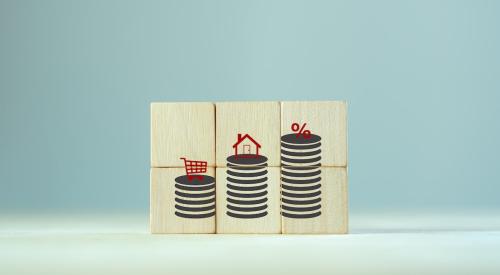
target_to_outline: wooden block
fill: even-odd
[[[300,144],[306,146],[315,147],[312,145],[320,143],[319,148],[321,152],[313,155],[313,151],[309,150],[311,163],[320,163],[321,166],[336,167],[347,167],[347,105],[345,101],[318,101],[316,102],[281,102],[281,130],[282,142],[289,143],[289,148],[293,156],[298,156],[292,152],[299,150],[293,148]],[[312,134],[310,138],[304,138],[304,131],[309,130]],[[305,123],[306,125],[301,134],[297,137],[296,135]],[[292,165],[295,163],[287,163],[282,161],[282,165]],[[308,158],[306,153],[302,158]],[[293,130],[291,126],[297,124]],[[315,158],[320,157],[319,161]]]
[[[348,229],[347,181],[347,168],[335,167],[305,167],[281,167],[281,197],[282,231],[285,234],[342,234],[347,233]]]
[[[254,166],[235,165],[227,168],[217,168],[216,176],[217,180],[217,233],[272,233],[277,234],[281,233],[280,202],[279,173],[279,167]]]
[[[184,157],[188,159],[207,161],[210,167],[215,167],[215,106],[211,103],[151,103],[151,167],[183,167],[184,163],[180,158]]]
[[[186,175],[184,168],[151,168],[150,206],[150,228],[152,233],[215,233],[215,168],[208,168],[202,179],[195,177],[190,181]]]
[[[216,161],[217,167],[225,167],[228,157],[236,155],[257,155],[265,156],[269,166],[279,166],[280,151],[280,107],[279,102],[226,102],[222,103],[216,103]]]

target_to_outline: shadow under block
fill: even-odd
[[[279,209],[280,208],[279,167],[268,167],[264,166],[250,167],[239,167],[217,168],[216,174],[217,182],[217,233],[264,233],[277,234],[281,233],[281,219]]]
[[[224,102],[220,103],[216,103],[216,167],[226,167],[228,157],[235,155],[235,149],[238,149],[238,154],[255,154],[258,146],[249,138],[243,139],[238,145],[238,134],[242,134],[242,138],[248,133],[259,146],[259,155],[267,157],[268,166],[279,166],[280,150],[280,107],[279,102]]]
[[[308,142],[307,138],[304,140],[301,134],[298,138],[294,138],[295,131],[291,129],[293,123],[297,123],[301,126],[306,123],[304,130],[309,130],[312,134],[310,141],[313,139],[320,139],[320,146],[317,148],[321,150],[320,158],[321,157],[320,165],[331,167],[347,167],[347,105],[345,101],[298,101],[296,102],[281,102],[281,132],[282,140],[287,138],[295,139],[288,142],[291,143],[304,141]]]
[[[151,167],[184,167],[184,162],[179,158],[184,157],[190,160],[198,160],[207,161],[209,167],[215,167],[215,107],[213,103],[171,103],[151,103]]]
[[[195,178],[190,181],[185,174],[184,168],[151,168],[150,205],[150,229],[152,233],[215,233],[216,226],[215,219],[215,168],[208,168],[206,173],[202,179]]]
[[[347,233],[348,229],[347,177],[347,168],[337,167],[309,167],[305,170],[301,169],[297,170],[292,167],[281,167],[281,196],[282,230],[283,234],[342,234]]]

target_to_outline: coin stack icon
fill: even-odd
[[[242,154],[238,155],[233,155],[227,158],[227,215],[236,218],[248,219],[264,217],[268,214],[267,209],[267,193],[268,182],[267,173],[267,157],[259,155]]]
[[[311,134],[309,136],[292,134],[288,134],[281,137],[281,179],[282,195],[281,212],[282,216],[289,218],[313,218],[321,215],[321,137],[317,135]]]
[[[193,179],[186,175],[175,178],[175,215],[184,218],[206,218],[214,216],[216,207],[215,200],[215,180],[213,177],[205,175],[193,175]]]

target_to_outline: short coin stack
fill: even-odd
[[[282,194],[282,216],[289,218],[312,218],[321,216],[321,137],[313,134],[307,138],[302,135],[290,134],[281,136],[281,172],[282,176],[281,180]]]
[[[213,177],[204,175],[192,175],[190,180],[187,175],[176,177],[175,182],[175,215],[184,218],[205,218],[215,216],[215,180]]]
[[[248,219],[264,217],[268,214],[267,209],[267,193],[268,182],[267,173],[267,158],[259,155],[242,155],[234,156],[227,157],[227,215],[236,218]]]

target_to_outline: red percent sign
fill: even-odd
[[[302,126],[301,126],[297,123],[293,123],[291,127],[292,131],[296,133],[296,137],[299,138],[302,134],[303,139],[307,139],[311,138],[311,131],[309,130],[305,130],[306,123],[302,124]]]

